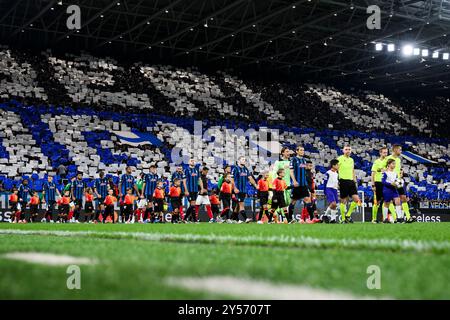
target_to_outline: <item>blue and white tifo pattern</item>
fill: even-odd
[[[384,145],[401,144],[405,151],[403,165],[408,190],[428,199],[450,199],[450,152],[448,98],[437,99],[430,103],[422,101],[401,101],[371,92],[344,92],[333,87],[317,84],[302,85],[272,82],[268,84],[248,79],[244,81],[235,76],[222,72],[206,74],[192,68],[181,69],[170,66],[150,66],[140,63],[125,66],[111,58],[98,58],[85,54],[79,56],[69,55],[57,57],[48,51],[38,54],[27,53],[0,46],[0,157],[0,179],[5,189],[18,185],[23,176],[32,178],[33,187],[39,191],[46,174],[54,171],[61,163],[67,166],[70,179],[79,169],[90,184],[101,169],[107,174],[117,176],[128,165],[136,167],[138,173],[148,171],[151,164],[157,165],[159,175],[169,178],[182,156],[185,164],[190,155],[209,166],[212,183],[216,182],[224,163],[234,164],[241,150],[247,156],[253,173],[260,173],[268,169],[273,160],[258,153],[258,148],[268,149],[269,143],[262,141],[249,141],[249,136],[241,133],[249,129],[271,132],[270,137],[293,149],[301,143],[315,165],[316,183],[321,189],[329,161],[339,155],[344,144],[349,143],[353,146],[356,171],[360,189],[371,198],[372,192],[369,186],[371,165],[378,155],[378,149]],[[200,131],[194,124],[193,118],[203,120]],[[435,108],[427,112],[430,105]]]
[[[174,118],[152,114],[144,114],[105,112],[97,112],[87,108],[75,110],[70,107],[38,106],[27,106],[15,101],[0,103],[0,124],[3,128],[0,137],[0,177],[6,190],[20,183],[19,177],[30,177],[33,181],[33,188],[40,191],[47,172],[53,172],[61,164],[67,165],[70,177],[81,171],[88,184],[92,184],[92,180],[97,177],[99,170],[104,170],[106,174],[115,175],[129,165],[136,167],[138,172],[148,172],[150,164],[156,164],[159,175],[170,179],[170,173],[175,171],[178,159],[174,159],[172,151],[176,148],[194,148],[198,154],[185,153],[185,160],[192,155],[206,163],[211,169],[212,184],[216,182],[224,163],[232,163],[236,160],[233,154],[227,159],[214,156],[213,142],[203,141],[203,145],[195,145],[194,120],[187,118]],[[373,195],[369,186],[371,165],[377,156],[378,146],[399,143],[405,148],[415,145],[424,144],[436,150],[443,150],[441,156],[445,159],[449,149],[440,140],[425,138],[403,137],[355,132],[346,132],[300,128],[286,128],[274,126],[263,130],[278,130],[281,145],[293,146],[300,143],[305,146],[307,156],[311,158],[315,165],[317,186],[322,190],[325,175],[330,160],[338,156],[344,144],[350,142],[353,147],[356,171],[359,183],[359,189],[365,192],[369,198]],[[449,199],[450,175],[448,168],[442,167],[426,166],[418,161],[409,161],[405,158],[402,166],[409,176],[405,179],[409,190],[429,199]],[[203,136],[219,136],[220,132],[225,132],[232,137],[238,130],[225,123],[220,125],[202,121]],[[270,167],[270,158],[249,156],[250,162],[257,174]],[[249,148],[250,141],[231,139],[228,143],[240,143],[242,148]],[[246,130],[250,127],[242,123],[238,129]],[[57,184],[62,182],[56,177]],[[250,187],[250,193],[255,192]]]

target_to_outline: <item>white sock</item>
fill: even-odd
[[[338,210],[334,209],[336,210],[330,209],[331,215],[331,220],[336,220],[337,216]]]
[[[325,212],[326,216],[327,215],[331,214],[329,213],[332,212],[332,209],[329,207],[328,206]]]
[[[403,217],[403,213],[401,205],[397,205],[399,206],[395,206],[396,209],[397,219],[401,218],[400,219],[404,218]]]
[[[388,211],[389,209],[387,207],[383,206],[383,220],[386,220],[388,215]]]

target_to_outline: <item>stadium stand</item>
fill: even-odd
[[[151,163],[157,164],[159,175],[167,176],[175,170],[174,150],[179,150],[182,156],[189,157],[188,150],[195,151],[192,155],[209,166],[212,179],[215,184],[224,163],[234,163],[235,158],[226,156],[226,149],[251,149],[248,156],[255,173],[260,173],[270,166],[272,159],[261,156],[252,148],[249,139],[236,130],[278,130],[280,144],[292,147],[301,143],[315,165],[317,183],[321,189],[329,161],[337,156],[346,142],[353,146],[359,188],[369,199],[373,195],[369,186],[371,165],[377,156],[379,146],[400,143],[405,151],[404,167],[408,189],[426,199],[450,199],[450,148],[448,128],[435,123],[448,118],[444,106],[448,107],[449,101],[442,98],[434,98],[431,105],[420,100],[391,98],[374,92],[351,92],[320,84],[265,83],[251,80],[243,80],[224,72],[212,74],[203,73],[194,68],[183,69],[170,66],[150,66],[139,63],[125,66],[110,58],[97,58],[87,54],[58,57],[47,51],[39,55],[4,48],[0,49],[0,169],[2,186],[7,190],[20,183],[22,176],[31,177],[34,187],[39,190],[46,175],[62,164],[68,168],[68,179],[81,170],[89,183],[101,169],[111,176],[123,171],[127,165],[135,166],[140,171],[147,172]],[[194,119],[202,120],[202,138],[198,139]],[[125,141],[136,138],[140,141],[133,146]]]

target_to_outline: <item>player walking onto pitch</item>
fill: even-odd
[[[99,174],[99,178],[96,179],[94,183],[94,193],[96,196],[96,205],[97,205],[94,218],[94,222],[98,222],[100,214],[104,216],[105,207],[104,202],[105,199],[108,194],[108,180],[105,176],[104,171],[100,171]]]
[[[74,217],[73,217],[71,222],[79,223],[79,220],[82,208],[83,198],[83,194],[84,196],[86,186],[84,181],[83,180],[83,173],[79,172],[77,173],[77,177],[72,183],[71,188],[72,200],[75,204]]]
[[[57,194],[60,198],[62,196],[61,195],[54,182],[53,181],[53,177],[49,175],[45,184],[44,182],[43,189],[43,204],[47,204],[47,208],[46,217],[43,221],[50,222],[54,222],[53,217],[53,213],[56,203],[56,196]]]
[[[339,176],[340,201],[341,223],[352,223],[351,215],[356,207],[361,204],[360,198],[357,193],[356,178],[354,168],[354,161],[351,157],[351,148],[349,145],[345,145],[343,149],[344,154],[337,158],[339,165],[338,178]],[[353,201],[350,205],[346,214],[346,205],[349,199],[350,196]]]
[[[317,223],[321,221],[318,218],[316,201],[315,192],[315,181],[314,166],[311,160],[308,159],[306,163],[306,173],[308,184],[308,188],[310,195],[310,203],[306,203],[306,209],[307,215],[304,216],[301,221],[306,219],[307,224],[308,223]]]
[[[283,147],[280,152],[281,158],[274,163],[272,174],[272,179],[274,180],[278,178],[278,171],[282,169],[284,172],[283,180],[285,181],[287,187],[291,186],[290,165],[290,157],[291,151],[288,147]],[[289,206],[291,199],[290,189],[286,189],[284,196],[285,197],[284,204],[287,206]],[[289,210],[287,220],[292,222],[293,214],[293,210]],[[285,212],[279,208],[279,213],[280,211],[284,220],[285,217]]]
[[[392,154],[387,157],[386,160],[393,159],[395,162],[395,171],[397,174],[399,179],[402,179],[404,175],[403,171],[401,168],[401,159],[402,149],[401,145],[395,144],[392,148]],[[414,221],[411,217],[409,209],[408,200],[404,186],[403,185],[398,187],[398,191],[400,198],[401,203],[401,207],[404,213],[406,218],[406,222],[410,223]],[[389,208],[391,212],[396,212],[395,208],[392,202]]]
[[[133,170],[131,166],[127,166],[125,174],[122,175],[120,179],[119,186],[119,201],[121,204],[120,212],[120,216],[123,217],[124,215],[124,205],[125,197],[127,193],[127,189],[132,189],[132,195],[140,194],[139,193],[138,189],[135,183],[135,178],[132,174]],[[132,212],[133,210],[133,205],[131,205],[131,210]],[[121,217],[119,222],[123,222]],[[130,206],[127,206],[127,208],[130,208]]]
[[[184,184],[185,195],[188,199],[189,203],[189,206],[186,212],[184,219],[186,222],[192,216],[194,216],[195,210],[195,203],[198,195],[199,187],[199,181],[200,175],[198,167],[195,163],[195,161],[192,157],[188,162],[189,166],[185,169],[184,173],[183,186]]]
[[[303,202],[303,207],[302,211],[307,211],[306,206],[311,202],[306,169],[307,169],[307,161],[304,157],[304,146],[297,146],[296,151],[296,156],[292,157],[290,163],[290,177],[292,180],[292,201],[289,207],[289,215],[293,215],[297,201]]]
[[[32,191],[30,185],[29,187],[29,182],[27,178],[24,178],[22,182],[18,189],[19,202],[21,209],[21,216],[20,220],[25,222],[25,210],[28,203],[29,199],[32,195]]]
[[[398,182],[400,177],[395,170],[396,164],[395,159],[387,159],[387,170],[383,174],[382,180],[383,188],[383,196],[384,200],[383,211],[383,223],[392,223],[396,220],[398,222],[403,222],[403,211],[402,213],[400,198],[398,190],[399,188]],[[388,219],[389,206],[395,204],[396,218],[392,217]]]
[[[232,182],[234,186],[234,190],[238,203],[238,208],[239,212],[234,214],[234,220],[238,220],[239,224],[241,222],[238,218],[241,213],[245,219],[245,222],[248,223],[252,221],[252,219],[247,217],[245,210],[244,203],[245,199],[247,195],[247,184],[250,182],[257,190],[257,186],[254,178],[249,170],[246,166],[246,158],[242,156],[238,160],[238,164],[233,168],[232,173],[233,178]]]
[[[378,210],[380,206],[383,202],[383,188],[382,179],[383,173],[386,169],[386,165],[387,159],[386,159],[388,151],[386,147],[382,147],[379,151],[380,157],[374,161],[371,170],[371,179],[372,189],[374,194],[373,198],[372,217],[372,223],[377,223],[377,218]]]
[[[205,167],[203,167],[201,171],[200,179],[198,181],[200,189],[200,191],[195,202],[195,221],[199,223],[199,210],[202,205],[205,205],[209,219],[210,224],[211,223],[215,221],[214,220],[209,197],[209,189],[208,184],[209,180],[207,176],[208,174],[209,168]]]
[[[145,174],[143,180],[144,180],[142,190],[140,196],[141,199],[146,199],[147,203],[146,217],[144,217],[144,221],[149,221],[154,209],[153,194],[156,188],[157,183],[160,179],[157,173],[155,165],[151,165],[150,168],[150,172],[147,174]]]

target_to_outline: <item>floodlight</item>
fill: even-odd
[[[413,47],[410,45],[404,45],[402,49],[403,55],[407,56],[411,56],[413,53]]]

